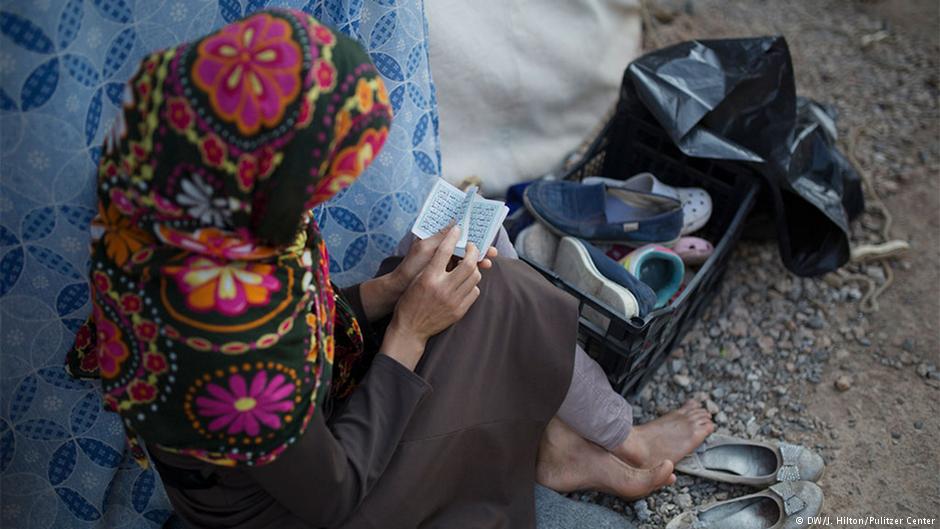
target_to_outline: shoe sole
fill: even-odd
[[[564,237],[559,244],[553,269],[557,275],[580,290],[596,297],[611,309],[614,313],[623,315],[628,319],[638,315],[638,304],[634,295],[627,289],[617,284],[603,276],[596,267],[586,249],[572,237]],[[606,326],[605,320],[609,323],[607,318],[589,307],[585,307],[585,315],[592,321],[601,326]]]
[[[557,253],[559,238],[539,221],[522,230],[517,236],[515,247],[518,254],[535,263],[547,269],[551,269],[554,264]]]

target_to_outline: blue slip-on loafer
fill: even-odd
[[[587,185],[601,183],[611,187],[651,193],[675,198],[682,203],[683,215],[683,227],[680,235],[685,235],[695,232],[706,225],[712,213],[712,200],[707,191],[702,188],[692,187],[673,187],[661,182],[650,172],[641,173],[622,181],[601,177],[588,177],[583,179],[582,183]]]
[[[682,203],[675,198],[600,184],[587,185],[576,182],[539,180],[526,187],[523,198],[527,209],[554,232],[560,236],[572,236],[596,242],[618,243],[636,246],[652,243],[669,244],[679,238],[683,223]]]

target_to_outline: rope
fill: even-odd
[[[883,220],[879,233],[882,242],[876,244],[860,245],[852,248],[851,262],[856,263],[878,260],[886,280],[880,285],[866,275],[840,270],[838,275],[846,280],[864,283],[867,287],[866,292],[860,302],[860,309],[866,313],[878,312],[879,308],[878,298],[894,281],[894,271],[884,260],[905,253],[910,247],[909,242],[898,239],[890,239],[890,233],[893,222],[893,216],[874,186],[868,173],[863,167],[857,156],[856,151],[862,127],[854,127],[850,131],[847,141],[847,155],[861,177],[864,191],[870,208],[880,214]]]
[[[846,153],[849,159],[860,175],[869,211],[879,214],[884,219],[879,232],[881,243],[857,245],[851,248],[850,263],[858,263],[878,261],[886,278],[880,286],[868,275],[841,270],[837,274],[841,282],[846,281],[854,281],[863,284],[867,289],[860,302],[860,309],[866,313],[878,312],[879,308],[878,298],[894,281],[893,269],[884,260],[904,254],[911,246],[907,241],[889,238],[893,222],[893,216],[874,186],[870,176],[857,156],[857,146],[863,127],[852,127],[849,132],[846,142]],[[806,30],[817,30],[840,35],[852,42],[858,42],[862,48],[863,54],[869,61],[896,71],[904,72],[909,69],[895,65],[887,65],[873,53],[864,53],[866,46],[864,41],[848,30],[818,24],[801,2],[791,2],[790,6],[804,22],[801,26],[799,33]],[[868,126],[867,122],[862,125]]]

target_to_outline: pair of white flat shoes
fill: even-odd
[[[773,444],[747,440],[713,434],[694,452],[676,464],[675,471],[719,481],[768,488],[754,494],[701,506],[681,514],[668,523],[665,529],[793,529],[809,526],[807,518],[819,515],[823,501],[823,491],[814,483],[822,476],[825,466],[820,456],[803,447],[785,443]]]

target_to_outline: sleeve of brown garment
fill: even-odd
[[[344,288],[340,289],[340,295],[348,302],[352,309],[358,322],[364,338],[367,342],[371,340],[374,341],[376,337],[375,333],[370,321],[366,316],[361,297],[360,283]]]
[[[363,383],[332,416],[328,428],[321,414],[316,413],[302,438],[272,463],[247,470],[258,484],[287,509],[313,527],[327,527],[338,525],[357,508],[385,470],[419,402],[432,389],[426,381],[388,356],[380,354],[375,359]]]

